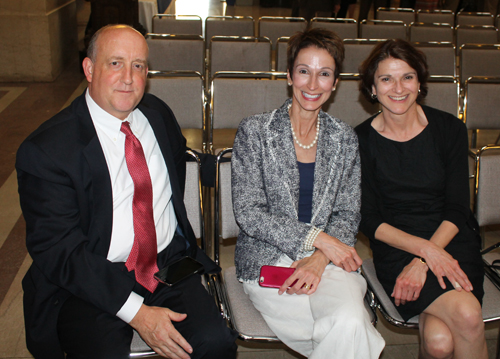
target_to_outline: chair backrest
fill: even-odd
[[[315,28],[319,27],[330,30],[334,32],[343,39],[353,39],[358,37],[358,25],[356,20],[347,18],[332,18],[318,17],[314,17],[310,23],[311,28]]]
[[[474,209],[479,226],[493,225],[500,224],[500,146],[491,145],[481,148],[478,152],[475,173]]]
[[[494,26],[495,16],[487,12],[458,12],[456,18],[456,25],[489,25]]]
[[[467,79],[472,76],[500,77],[500,45],[480,45],[468,44],[462,46],[459,50],[460,76],[461,85],[464,85]]]
[[[359,89],[359,76],[341,75],[335,91],[327,102],[323,106],[323,110],[333,116],[340,119],[354,128],[355,127],[379,111],[380,107],[378,103],[372,103],[368,101]]]
[[[244,37],[232,36],[214,36],[211,39],[209,54],[210,53],[209,69],[210,77],[219,71],[243,71],[264,72],[271,71],[271,41],[267,38]]]
[[[457,67],[456,60],[456,53],[455,46],[450,42],[416,42],[412,44],[426,55],[429,74],[439,76],[451,76],[456,77],[457,75],[456,71]]]
[[[456,44],[457,50],[464,44],[494,44],[498,42],[498,30],[493,26],[487,26],[465,25],[457,25],[455,29]]]
[[[149,47],[149,69],[157,71],[172,71],[183,70],[196,71],[202,74],[205,74],[205,46],[202,36],[185,35],[149,34],[145,37]]]
[[[195,152],[188,150],[185,155],[190,159],[186,163],[186,174],[184,196],[184,202],[186,209],[188,218],[196,238],[201,238],[201,248],[205,251],[207,247],[206,246],[204,229],[202,189],[201,182],[201,163],[199,157]]]
[[[153,17],[153,32],[161,34],[186,35],[196,35],[203,36],[202,27],[202,20],[200,16],[196,15],[178,15],[162,14],[158,14]]]
[[[148,80],[146,88],[146,92],[153,94],[169,105],[173,112],[181,128],[185,129],[189,128],[205,130],[205,115],[204,110],[206,103],[203,78],[199,73],[191,71],[175,71],[169,72],[151,71],[148,75]]]
[[[364,60],[368,57],[375,45],[385,40],[357,39],[346,39],[344,42],[345,54],[345,58],[341,69],[342,73],[355,74],[359,73],[359,67]]]
[[[454,29],[451,25],[447,24],[439,23],[432,23],[414,22],[409,27],[409,40],[412,42],[429,42],[433,41],[442,42],[454,42]]]
[[[259,18],[258,23],[258,37],[268,37],[271,41],[274,51],[276,43],[279,37],[287,36],[291,36],[299,31],[303,31],[307,26],[308,22],[304,18],[300,17],[276,17],[264,16]]]
[[[255,36],[255,22],[252,16],[208,16],[205,21],[205,38],[206,46],[208,47],[213,36]]]
[[[288,43],[289,37],[280,37],[277,42],[276,47],[275,67],[275,71],[282,72],[286,72],[287,70],[287,53]]]
[[[460,104],[459,100],[460,89],[458,80],[452,76],[430,76],[427,83],[428,89],[428,93],[421,103],[428,106],[433,107],[452,114],[458,117],[460,112]]]
[[[431,23],[446,23],[454,27],[455,19],[455,13],[450,10],[427,10],[419,9],[416,14],[416,22]]]
[[[213,135],[214,129],[237,129],[242,119],[251,115],[271,111],[281,106],[290,95],[286,79],[286,73],[270,72],[265,73],[220,73],[215,75],[211,82],[210,119],[210,125],[209,142],[211,147],[213,144]],[[277,76],[280,78],[269,79],[271,76]]]
[[[393,39],[397,38],[407,40],[407,27],[405,23],[401,21],[391,20],[363,20],[360,25],[359,37],[365,39]]]
[[[484,129],[500,129],[500,103],[498,100],[500,97],[500,77],[472,77],[465,81],[464,110],[464,120],[466,125],[469,130]]]
[[[415,10],[410,8],[393,8],[379,7],[376,11],[376,20],[399,20],[403,22],[408,25],[413,22],[415,22]]]

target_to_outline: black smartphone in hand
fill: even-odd
[[[155,278],[160,282],[168,286],[172,286],[193,274],[198,273],[203,270],[203,265],[199,262],[189,256],[185,256],[163,268],[154,274]]]

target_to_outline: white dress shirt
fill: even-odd
[[[87,89],[86,96],[86,102],[100,142],[107,164],[111,180],[113,203],[113,210],[112,233],[107,259],[113,262],[126,262],[132,248],[134,240],[134,234],[132,205],[134,190],[134,184],[127,167],[125,156],[125,134],[121,132],[122,121],[106,112],[92,99]],[[176,232],[177,221],[171,200],[172,192],[167,168],[153,131],[147,119],[140,110],[136,109],[124,120],[129,122],[132,131],[141,143],[145,156],[151,178],[153,190],[153,212],[156,230],[158,253],[167,247]],[[118,317],[126,322],[130,322],[137,313],[143,301],[143,297],[133,292],[117,314]]]

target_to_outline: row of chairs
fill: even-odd
[[[208,16],[205,20],[205,30],[203,34],[203,25],[201,17],[194,15],[176,15],[158,14],[153,17],[153,32],[157,33],[181,35],[196,35],[204,37],[207,41],[214,36],[243,36],[268,37],[273,41],[282,36],[288,36],[307,27],[307,21],[303,18],[278,17],[264,16],[259,18],[256,27],[254,18],[250,16]],[[471,13],[460,12],[456,15],[450,10],[436,10],[430,11],[401,8],[377,8],[376,15],[376,20],[401,21],[408,26],[413,23],[438,24],[446,24],[450,27],[461,26],[492,26],[498,28],[500,16],[495,17],[489,13]],[[356,36],[351,34],[344,38],[357,38],[357,22],[353,19],[342,19],[315,17],[310,22],[310,26],[330,26],[323,23],[347,23],[356,25]]]
[[[413,22],[432,23],[444,23],[452,26],[459,25],[486,25],[497,26],[500,16],[496,17],[488,12],[459,12],[456,14],[450,10],[415,10],[411,8],[393,8],[379,7],[376,11],[375,18],[381,20],[399,20],[404,22],[408,25]]]
[[[156,95],[170,105],[182,128],[187,129],[198,129],[201,133],[202,142],[200,145],[204,151],[215,153],[218,141],[217,131],[224,129],[236,129],[242,119],[253,114],[270,111],[282,105],[286,98],[292,97],[291,90],[286,81],[286,73],[280,72],[220,72],[212,79],[209,92],[205,91],[203,78],[197,73],[188,71],[170,72],[157,72],[151,71],[149,75],[147,91]],[[463,100],[464,106],[462,111],[459,81],[452,76],[432,76],[428,84],[430,91],[423,104],[438,108],[463,118],[470,130],[485,129],[500,129],[500,104],[497,99],[500,98],[500,77],[472,77],[464,83]],[[341,74],[339,83],[333,95],[323,108],[327,112],[354,127],[379,110],[379,105],[368,102],[359,90],[359,76],[355,74]]]
[[[276,43],[276,49],[273,57],[272,42],[267,38],[224,36],[216,36],[211,39],[208,56],[206,54],[204,40],[200,36],[182,35],[148,34],[146,40],[150,49],[149,64],[150,70],[161,71],[171,71],[184,70],[197,71],[209,80],[217,71],[269,71],[274,70],[285,73],[287,67],[286,58],[287,44],[289,37],[280,37]],[[464,44],[458,50],[458,61],[456,48],[451,42],[414,42],[413,44],[426,54],[431,75],[449,76],[460,77],[462,85],[469,76],[500,76],[500,44]],[[384,40],[346,39],[344,43],[345,47],[345,59],[342,70],[343,73],[358,73],[358,68],[362,61],[367,58],[374,46]]]

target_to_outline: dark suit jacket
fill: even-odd
[[[23,280],[26,336],[28,348],[36,358],[63,358],[57,335],[57,317],[62,305],[72,294],[91,303],[102,310],[115,315],[128,298],[135,284],[134,278],[119,266],[110,262],[106,258],[110,243],[112,224],[112,189],[106,161],[83,94],[68,107],[42,125],[22,143],[18,152],[16,164],[21,205],[26,222],[27,248],[34,262]],[[217,271],[218,267],[197,247],[195,238],[188,221],[183,199],[185,176],[185,158],[186,142],[170,108],[156,97],[146,94],[138,107],[148,119],[154,132],[168,169],[173,194],[172,199],[180,228],[194,250],[193,256],[203,263],[207,272]]]

